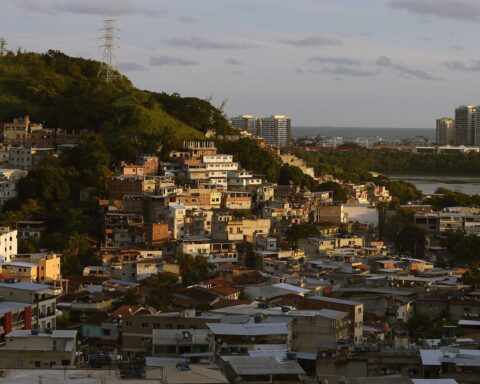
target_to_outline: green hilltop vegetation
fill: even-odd
[[[51,50],[43,54],[20,51],[16,53],[10,52],[0,58],[0,121],[7,122],[18,116],[30,115],[35,122],[42,122],[47,127],[78,131],[86,130],[102,134],[105,142],[114,159],[131,160],[140,153],[156,153],[161,149],[177,148],[183,139],[202,139],[207,130],[212,129],[221,134],[228,133],[231,129],[221,110],[214,107],[208,101],[192,97],[184,98],[177,94],[171,95],[140,90],[134,87],[128,78],[118,73],[115,80],[107,84],[97,76],[100,63],[92,60],[70,57],[58,51]]]

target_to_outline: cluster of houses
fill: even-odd
[[[108,196],[98,202],[102,223],[102,236],[96,244],[100,264],[85,267],[81,276],[61,276],[61,255],[53,253],[17,254],[17,239],[43,236],[46,230],[43,222],[19,221],[16,229],[0,228],[0,380],[14,380],[15,373],[35,369],[47,381],[60,368],[73,377],[98,377],[103,382],[160,380],[165,383],[455,383],[480,383],[480,292],[461,283],[465,269],[438,268],[433,255],[426,260],[396,254],[389,246],[378,239],[379,211],[377,203],[390,201],[389,191],[370,182],[364,185],[344,184],[348,202],[339,204],[331,191],[313,192],[294,185],[276,185],[242,168],[232,155],[219,153],[213,142],[188,141],[165,162],[152,155],[140,156],[134,164],[122,163],[107,184]],[[181,254],[204,259],[213,267],[205,279],[174,292],[166,306],[154,309],[145,299],[159,274],[168,273],[181,282],[183,270],[176,260]],[[415,209],[415,224],[424,225],[433,240],[442,231],[458,230],[475,232],[479,211],[459,207],[435,213],[430,206],[409,206],[405,209]],[[445,318],[439,339],[419,338],[408,333],[407,323],[419,313],[435,321]],[[318,233],[290,239],[292,227],[309,223],[314,225]],[[438,257],[440,249],[433,242],[428,249]],[[283,162],[301,164],[293,157],[284,155]],[[123,299],[135,295],[136,304]]]
[[[0,208],[6,201],[16,197],[17,193],[16,185],[20,179],[26,176],[28,171],[41,161],[45,156],[52,155],[56,156],[60,151],[70,148],[78,143],[81,137],[81,132],[67,132],[61,129],[46,128],[39,124],[31,122],[29,116],[14,119],[13,122],[3,124],[1,132],[0,157]]]

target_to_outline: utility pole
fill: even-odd
[[[5,55],[6,51],[7,40],[5,38],[1,37],[0,38],[0,56],[1,56]]]
[[[117,63],[115,51],[116,46],[115,41],[115,28],[114,26],[115,20],[104,20],[104,27],[100,30],[104,31],[104,35],[102,37],[104,40],[104,44],[100,46],[104,48],[101,65],[97,74],[98,77],[102,77],[108,83],[114,80],[116,76],[117,67]]]

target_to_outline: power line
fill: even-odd
[[[114,26],[115,20],[104,20],[104,28],[100,29],[104,31],[103,40],[104,38],[104,44],[100,46],[104,48],[102,59],[102,62],[97,75],[99,77],[103,77],[106,82],[108,83],[114,80],[117,76],[118,67],[117,62],[115,50],[117,46],[115,43],[115,32],[116,28]]]

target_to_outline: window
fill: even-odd
[[[104,336],[110,336],[111,334],[111,330],[109,329],[103,329],[102,332]]]
[[[148,328],[148,323],[146,322],[142,322],[141,325],[142,328]]]
[[[36,368],[40,368],[41,366],[41,362],[40,361],[36,361],[35,360],[34,365]]]
[[[132,327],[132,322],[130,321],[125,321],[125,323],[124,323],[126,327]]]

